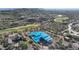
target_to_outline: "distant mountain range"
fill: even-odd
[[[14,10],[16,8],[0,8],[0,10]]]
[[[9,10],[20,9],[35,9],[46,10],[79,10],[79,8],[0,8],[0,10]]]

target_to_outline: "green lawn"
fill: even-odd
[[[65,20],[70,19],[67,17],[57,17],[59,18],[55,18],[54,21],[57,22],[63,23]]]
[[[0,30],[0,34],[2,34],[8,32],[13,32],[18,31],[22,31],[26,29],[29,29],[39,27],[39,24],[29,24],[29,25],[16,27],[14,28],[10,28],[2,30]]]

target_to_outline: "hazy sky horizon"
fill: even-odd
[[[79,10],[79,8],[37,8],[35,9],[39,9],[50,10]],[[19,9],[23,9],[21,8],[0,8],[0,10],[10,10]],[[29,8],[24,8],[27,9],[31,9]]]

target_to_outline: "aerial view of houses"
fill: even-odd
[[[3,8],[5,9],[0,9],[0,50],[78,50],[79,48],[79,9],[52,9],[36,8]]]

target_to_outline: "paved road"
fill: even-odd
[[[68,25],[68,29],[67,29],[63,31],[62,32],[62,33],[66,31],[69,31],[69,34],[75,36],[79,37],[79,32],[77,32],[72,29],[72,25],[75,23],[73,22],[69,24]]]
[[[72,28],[73,23],[70,23],[68,26],[69,34],[76,36],[78,36],[79,38],[79,32],[74,31]]]

